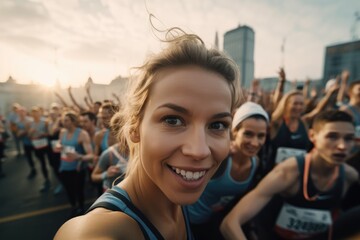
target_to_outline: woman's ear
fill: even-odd
[[[234,140],[236,137],[241,127],[240,124],[235,128],[231,128],[230,133],[231,140]]]
[[[316,133],[314,130],[315,129],[310,128],[308,131],[308,136],[311,142],[315,145],[316,140],[315,142],[316,137],[315,139]]]
[[[130,134],[130,138],[133,143],[138,143],[140,140],[140,136],[138,128],[131,130]]]

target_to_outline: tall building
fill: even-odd
[[[225,33],[224,38],[224,51],[236,62],[239,67],[240,71],[240,83],[242,87],[249,88],[252,81],[254,77],[254,46],[255,34],[252,28],[248,26],[244,25],[243,26],[239,25],[236,29],[231,30]]]
[[[324,66],[323,79],[323,87],[329,79],[334,78],[338,75],[340,75],[343,70],[348,70],[350,73],[349,83],[355,80],[360,79],[360,40],[354,41],[330,46],[326,47]]]

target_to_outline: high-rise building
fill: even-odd
[[[326,47],[324,66],[323,79],[323,87],[329,79],[334,78],[338,75],[340,75],[343,70],[348,70],[350,73],[349,83],[355,80],[360,79],[360,40],[354,41],[330,46]]]
[[[239,25],[236,29],[231,30],[225,33],[224,38],[224,51],[236,62],[239,67],[240,71],[240,81],[241,87],[249,88],[252,81],[254,77],[254,46],[255,34],[252,28],[248,26],[244,25],[243,26]]]

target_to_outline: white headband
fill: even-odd
[[[247,102],[239,106],[241,107],[237,109],[235,114],[233,118],[232,125],[232,129],[234,129],[244,120],[254,115],[260,115],[264,117],[266,120],[268,124],[269,122],[269,118],[267,113],[266,112],[260,105],[253,102]]]

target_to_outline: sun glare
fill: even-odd
[[[53,89],[55,86],[55,81],[49,80],[45,80],[43,81],[39,81],[39,84],[45,88],[49,89]]]

